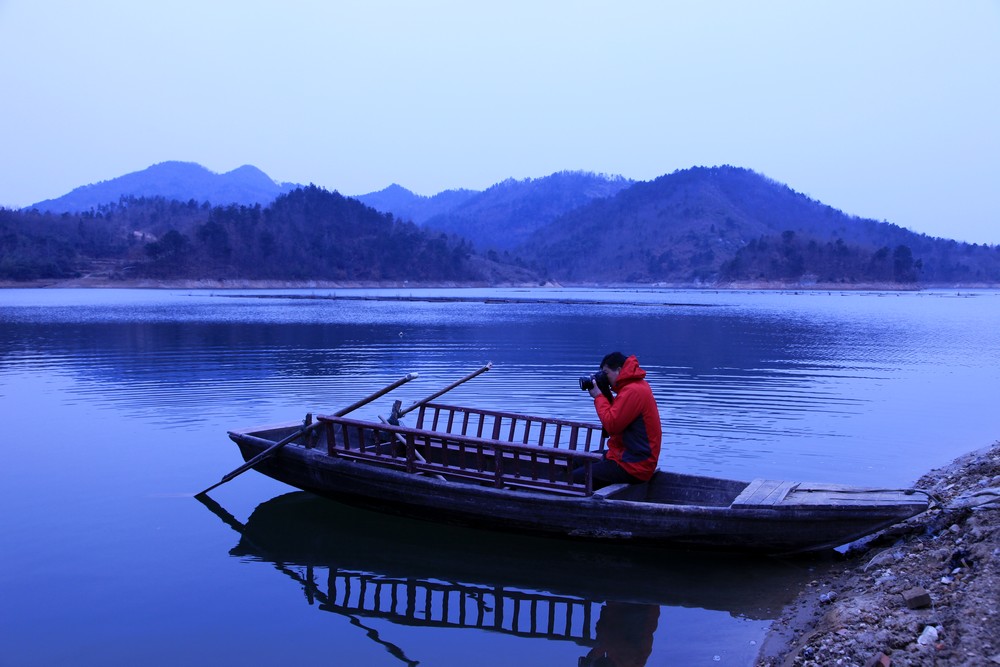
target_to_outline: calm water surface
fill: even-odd
[[[608,350],[637,353],[660,403],[665,435],[662,468],[740,478],[767,477],[909,487],[922,473],[1000,438],[995,402],[1000,378],[1000,292],[824,293],[621,290],[409,290],[245,292],[108,290],[0,290],[0,401],[4,430],[0,491],[0,665],[271,665],[297,660],[343,665],[576,665],[582,656],[608,653],[622,665],[749,665],[772,619],[811,575],[811,564],[597,549],[417,524],[343,508],[249,473],[216,490],[207,506],[190,497],[241,463],[225,430],[336,410],[414,370],[421,378],[355,414],[363,418],[386,413],[395,397],[409,404],[492,360],[495,369],[448,394],[454,403],[591,420],[592,404],[576,383]],[[411,301],[362,300],[377,295],[431,298]]]

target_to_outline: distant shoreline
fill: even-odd
[[[534,283],[415,282],[409,281],[297,281],[232,279],[114,280],[101,276],[57,280],[0,281],[0,289],[52,289],[69,288],[112,289],[180,289],[247,290],[298,289],[446,289],[533,288],[652,289],[675,289],[705,291],[873,291],[909,292],[940,289],[1000,289],[1000,285],[973,283],[947,284],[853,283],[812,283],[749,281],[719,284],[669,283]]]

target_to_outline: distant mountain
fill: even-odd
[[[250,206],[256,204],[267,205],[279,195],[295,189],[297,185],[288,183],[278,184],[255,166],[245,165],[224,174],[217,174],[196,163],[169,161],[154,165],[144,170],[94,184],[78,187],[62,197],[39,202],[28,208],[56,212],[83,212],[118,201],[123,197],[162,197],[168,200],[208,202],[216,206],[234,204]]]
[[[594,200],[609,197],[635,183],[620,176],[607,176],[590,173],[563,171],[541,178],[520,180],[508,179],[470,197],[466,201],[449,211],[428,219],[423,223],[426,227],[462,236],[472,241],[478,250],[512,250],[537,231],[559,216]]]
[[[503,181],[484,191],[452,190],[424,198],[396,185],[355,199],[310,186],[306,189],[277,184],[249,165],[220,176],[191,163],[168,162],[110,181],[77,189],[62,198],[16,212],[0,208],[0,278],[21,280],[91,275],[168,279],[363,280],[406,280],[520,284],[552,280],[568,284],[670,284],[723,286],[743,283],[798,284],[1000,285],[1000,246],[969,244],[917,234],[893,224],[851,216],[748,169],[729,166],[689,168],[644,183],[580,172],[560,172],[543,178]]]
[[[353,197],[379,211],[392,213],[396,218],[421,224],[430,218],[444,214],[460,206],[479,193],[473,190],[460,189],[443,191],[431,197],[418,195],[397,184],[393,184],[380,191]]]
[[[694,167],[630,186],[611,198],[599,199],[568,212],[538,230],[515,252],[552,278],[566,282],[675,283],[712,283],[730,281],[798,281],[841,282],[882,280],[892,282],[941,281],[995,281],[1000,275],[1000,254],[983,246],[978,248],[914,233],[892,224],[853,217],[796,192],[782,184],[745,168],[727,167]]]

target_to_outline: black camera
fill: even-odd
[[[603,390],[604,386],[609,385],[607,375],[604,371],[598,371],[598,372],[579,378],[579,383],[581,391],[590,391],[595,385]]]

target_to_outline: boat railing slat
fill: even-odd
[[[475,437],[488,437],[495,440],[506,440],[510,442],[576,450],[595,451],[600,449],[605,439],[600,424],[534,416],[500,411],[486,410],[434,403],[429,403],[421,406],[417,419],[416,428],[464,435],[468,435],[472,419],[476,421]],[[443,412],[448,416],[444,419],[439,415]],[[568,429],[568,440],[563,440]]]
[[[343,418],[320,416],[319,420],[325,423],[328,430],[328,453],[332,456],[368,461],[414,474],[444,475],[491,484],[496,488],[513,487],[536,489],[571,495],[591,495],[593,487],[591,465],[601,457],[593,452],[577,452],[508,441],[492,440],[386,424],[377,424]],[[581,466],[585,469],[584,482],[573,481],[573,470]],[[335,431],[341,435],[339,439],[332,436]]]

